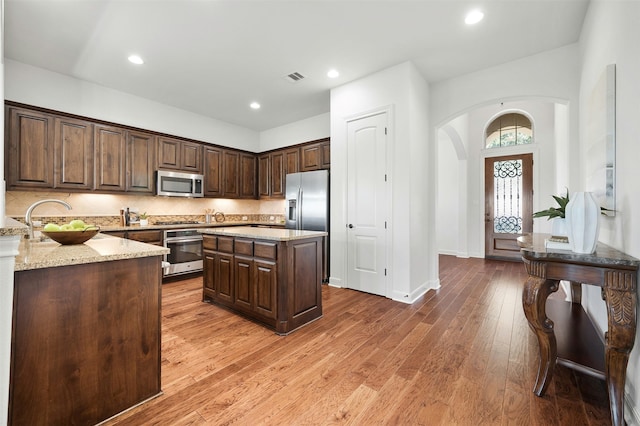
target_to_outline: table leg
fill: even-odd
[[[617,272],[609,272],[606,276],[602,294],[607,306],[608,322],[608,330],[605,336],[605,372],[610,401],[612,425],[616,426],[624,425],[624,392],[626,377],[626,370],[630,351],[633,347],[636,333],[636,288],[634,275]]]
[[[582,284],[578,282],[572,281],[570,281],[571,289],[571,299],[572,303],[581,304],[582,300]]]
[[[529,276],[525,283],[523,294],[523,306],[525,314],[531,328],[536,335],[539,345],[540,359],[536,381],[533,392],[538,396],[543,396],[551,380],[556,362],[557,354],[556,340],[553,328],[553,322],[546,316],[545,307],[547,297],[552,293],[558,290],[559,280],[552,280],[533,276]]]

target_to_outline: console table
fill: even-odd
[[[624,391],[629,353],[633,347],[636,333],[636,289],[640,260],[627,255],[604,244],[599,243],[594,254],[580,254],[565,250],[545,249],[544,241],[550,235],[540,234],[532,234],[518,238],[522,258],[529,276],[525,283],[522,298],[525,315],[538,340],[540,360],[536,381],[533,391],[537,396],[543,396],[551,380],[556,362],[584,372],[605,378],[609,395],[612,425],[624,425]],[[581,284],[600,286],[606,306],[608,321],[608,330],[605,334],[604,353],[594,328],[581,305]],[[572,303],[564,302],[560,307],[551,300],[547,301],[548,296],[558,290],[560,280],[570,281],[572,289]]]

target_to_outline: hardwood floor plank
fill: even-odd
[[[477,425],[481,424],[562,426],[569,424],[610,425],[606,389],[603,382],[560,367],[544,397],[536,397],[532,391],[537,369],[537,342],[522,312],[522,288],[526,275],[522,264],[480,259],[460,259],[450,256],[440,256],[440,289],[428,292],[411,305],[352,290],[323,286],[324,317],[286,336],[279,336],[257,323],[245,319],[221,307],[202,302],[201,277],[166,283],[163,287],[162,324],[162,386],[164,394],[109,421],[105,425],[365,425]]]
[[[503,408],[501,422],[501,426],[527,426],[531,424],[529,408],[529,396],[520,392],[507,388],[505,391]]]
[[[364,412],[370,401],[374,399],[377,392],[367,386],[360,384],[344,401],[344,403],[337,405],[338,409],[329,414],[320,424],[324,425],[347,424],[355,424],[355,420],[360,414]],[[312,420],[304,419],[300,424],[314,424]]]

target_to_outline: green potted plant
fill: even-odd
[[[547,209],[536,212],[533,214],[533,218],[545,217],[549,220],[553,219],[552,232],[552,237],[566,237],[567,233],[565,219],[565,213],[566,207],[570,200],[568,188],[567,187],[565,196],[560,196],[554,195],[552,196],[557,203],[559,207],[551,207]],[[605,211],[614,211],[603,207],[600,207],[601,214],[605,215]]]
[[[146,212],[139,214],[140,226],[147,226],[148,224],[148,216]]]
[[[565,219],[565,211],[566,207],[570,200],[569,195],[568,188],[565,196],[560,196],[554,195],[552,196],[557,203],[559,207],[551,207],[545,210],[539,211],[533,214],[533,218],[545,217],[549,220],[556,218]]]
[[[565,213],[566,207],[570,200],[568,188],[567,187],[565,196],[552,195],[559,207],[551,207],[547,209],[536,212],[533,214],[533,218],[545,217],[549,220],[553,219],[552,230],[552,237],[567,237],[567,232],[565,220]]]

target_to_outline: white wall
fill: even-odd
[[[435,223],[435,206],[437,171],[435,166],[437,150],[434,135],[430,135],[429,110],[429,90],[428,85],[415,66],[411,63],[408,69],[409,119],[409,153],[408,162],[410,166],[409,174],[410,196],[409,200],[410,216],[410,280],[406,288],[396,287],[396,294],[392,297],[397,300],[407,294],[411,302],[428,289],[439,287],[439,278]],[[407,158],[399,158],[398,164],[407,164]]]
[[[523,100],[529,98],[555,100],[577,104],[578,96],[578,82],[576,78],[579,72],[579,53],[577,43],[545,52],[462,76],[446,80],[433,84],[430,90],[431,121],[437,128],[452,119],[479,106],[513,100]],[[571,132],[577,132],[577,109],[571,109]]]
[[[332,168],[331,191],[331,283],[348,286],[346,257],[347,249],[346,223],[347,219],[347,143],[346,119],[359,115],[387,109],[391,111],[387,169],[391,183],[392,211],[388,231],[389,285],[387,296],[398,300],[409,301],[430,288],[437,286],[437,255],[429,245],[436,237],[432,232],[434,222],[435,176],[431,175],[435,158],[430,156],[428,128],[428,88],[413,64],[406,62],[331,90],[331,160]]]
[[[285,125],[263,131],[259,134],[259,152],[262,152],[285,147],[305,142],[326,138],[330,136],[330,115],[329,112]]]
[[[580,135],[585,137],[588,126],[586,114],[589,97],[598,79],[608,64],[616,63],[616,218],[602,218],[599,240],[640,259],[640,221],[637,216],[640,209],[640,192],[637,185],[640,180],[640,146],[637,139],[640,134],[640,111],[638,104],[640,97],[640,58],[638,47],[640,36],[640,1],[592,1],[588,10],[580,40],[581,63],[580,86]],[[626,394],[630,409],[625,412],[629,424],[640,424],[640,349],[636,338],[636,345],[630,356],[627,374]],[[599,289],[585,286],[587,308],[603,331],[607,326],[606,313]],[[581,189],[585,188],[586,180],[583,175]],[[633,416],[632,422],[628,416]]]
[[[469,198],[468,189],[468,166],[469,158],[467,145],[469,141],[468,133],[469,129],[468,120],[470,115],[462,114],[437,130],[438,134],[437,157],[437,204],[436,231],[438,243],[438,252],[442,254],[455,255],[459,257],[469,257],[468,246],[468,224],[469,218],[467,212]]]
[[[438,253],[457,256],[461,254],[459,248],[460,224],[459,218],[464,210],[459,206],[460,196],[463,191],[466,199],[466,191],[460,186],[462,181],[459,172],[458,163],[466,160],[459,160],[451,138],[444,130],[439,130],[438,137],[437,156],[438,160],[436,221],[437,225],[436,230]]]
[[[249,129],[200,115],[68,76],[7,59],[5,63],[5,99],[27,104],[116,123],[193,139],[204,142],[255,152],[259,151],[259,133]]]

